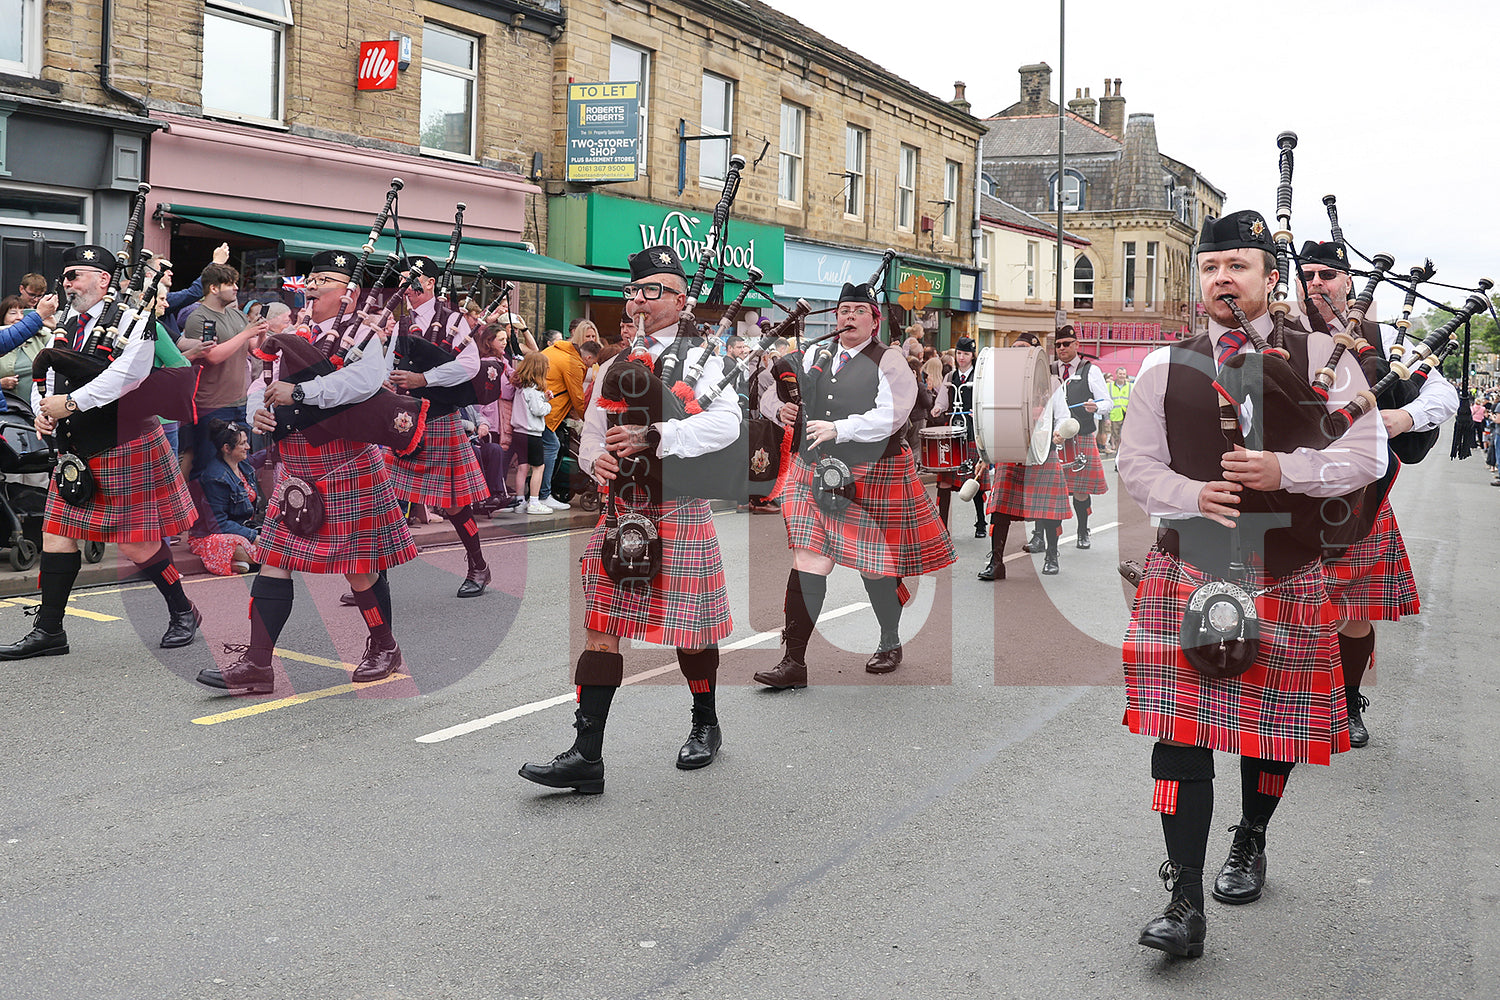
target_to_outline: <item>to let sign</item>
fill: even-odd
[[[397,85],[397,68],[400,40],[366,41],[360,43],[357,82],[357,90],[386,90],[395,89]]]
[[[566,180],[570,182],[612,182],[636,180],[640,132],[640,107],[638,82],[568,84]]]

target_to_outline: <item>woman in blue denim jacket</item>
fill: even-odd
[[[219,575],[248,572],[261,560],[255,546],[258,535],[257,496],[254,468],[248,459],[249,451],[248,431],[245,425],[216,420],[210,424],[210,439],[216,451],[197,483],[202,492],[201,516],[193,528],[189,543],[190,550],[201,558],[209,572]]]

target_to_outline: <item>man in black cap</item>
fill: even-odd
[[[1361,683],[1375,649],[1374,620],[1394,621],[1420,612],[1419,598],[1408,555],[1390,504],[1384,500],[1369,534],[1336,558],[1323,561],[1330,599],[1340,618],[1338,638],[1348,710],[1351,747],[1367,746],[1370,737],[1361,713],[1369,701],[1361,692]],[[1336,242],[1307,242],[1303,245],[1299,260],[1304,312],[1315,310],[1323,325],[1336,332],[1344,329],[1347,304],[1353,291],[1345,247]],[[1401,407],[1379,410],[1388,438],[1433,430],[1458,412],[1458,391],[1435,367],[1415,400]],[[1380,349],[1388,358],[1395,343],[1396,329],[1364,319],[1358,331],[1348,331]]]
[[[965,435],[960,439],[965,456],[959,469],[937,474],[937,514],[944,525],[948,524],[952,492],[962,486],[961,477],[970,474],[978,460],[975,436],[974,385],[976,345],[972,338],[962,337],[955,342],[954,353],[955,366],[945,377],[931,412],[933,418],[946,418],[950,426],[961,427]],[[972,498],[976,513],[975,538],[986,537],[985,495],[981,491]]]
[[[707,500],[653,498],[638,506],[630,499],[641,492],[631,471],[643,458],[659,488],[669,459],[693,460],[732,446],[738,439],[741,414],[737,397],[723,393],[705,410],[636,426],[622,421],[631,403],[604,400],[614,367],[632,361],[649,365],[667,391],[677,386],[706,350],[700,339],[678,337],[678,320],[686,306],[687,280],[677,253],[669,246],[652,246],[630,257],[631,282],[622,288],[629,318],[642,321],[646,343],[606,361],[596,379],[596,390],[586,411],[578,461],[608,492],[606,508],[585,549],[582,566],[586,635],[574,677],[579,689],[575,744],[549,762],[523,764],[519,775],[539,784],[596,795],[604,790],[603,737],[610,704],[624,677],[624,661],[619,649],[620,637],[676,647],[678,662],[692,693],[691,732],[677,755],[676,767],[687,770],[705,767],[714,761],[722,740],[714,694],[719,660],[718,642],[733,630],[719,545]],[[616,520],[609,515],[618,493],[619,514],[639,514],[649,521],[661,542],[659,566],[647,584],[615,581],[606,571],[603,546]],[[693,388],[699,395],[722,380],[722,361],[715,355],[704,357],[702,372]],[[660,410],[660,400],[640,400],[640,406]],[[671,468],[692,475],[692,461]]]
[[[1326,524],[1323,502],[1371,483],[1385,470],[1385,434],[1378,418],[1367,414],[1325,449],[1246,450],[1245,434],[1291,418],[1265,410],[1273,394],[1224,400],[1215,389],[1239,371],[1264,361],[1267,387],[1309,381],[1333,348],[1326,335],[1291,333],[1285,345],[1291,361],[1278,370],[1270,357],[1240,358],[1248,339],[1224,298],[1231,296],[1263,337],[1272,328],[1267,299],[1278,278],[1269,230],[1261,214],[1244,210],[1205,224],[1196,263],[1210,330],[1154,352],[1145,359],[1131,397],[1131,417],[1123,425],[1118,465],[1122,486],[1162,526],[1138,588],[1123,651],[1127,693],[1126,723],[1133,732],[1154,737],[1152,808],[1160,814],[1168,858],[1159,872],[1172,894],[1171,904],[1140,932],[1140,944],[1179,956],[1201,956],[1205,934],[1203,872],[1213,805],[1214,749],[1240,755],[1242,808],[1231,851],[1212,889],[1222,903],[1247,903],[1259,898],[1266,873],[1265,832],[1296,761],[1323,763],[1349,746],[1347,722],[1332,629],[1323,620],[1326,598],[1318,541]],[[1339,363],[1333,410],[1366,385],[1358,366],[1347,354]]]
[[[1079,356],[1077,338],[1072,325],[1064,325],[1054,337],[1056,357],[1052,367],[1062,384],[1070,416],[1079,422],[1079,432],[1062,445],[1059,454],[1065,480],[1077,518],[1076,547],[1083,550],[1091,547],[1089,524],[1091,496],[1108,493],[1108,487],[1096,442],[1097,414],[1108,414],[1112,401],[1103,373],[1091,358]]]
[[[807,685],[806,651],[825,597],[827,578],[836,564],[860,571],[881,631],[878,645],[865,667],[870,674],[892,673],[903,661],[899,617],[908,595],[901,579],[936,571],[955,562],[954,547],[917,475],[914,459],[906,441],[907,424],[918,393],[915,378],[900,349],[886,346],[879,339],[881,311],[869,286],[844,284],[837,309],[837,344],[804,352],[799,381],[803,407],[782,403],[775,416],[783,426],[804,419],[802,442],[782,508],[793,558],[785,600],[784,657],[774,668],[754,674],[755,681],[776,689],[801,688]]]
[[[369,633],[365,650],[350,679],[358,684],[382,680],[396,672],[404,662],[393,635],[390,592],[382,571],[413,559],[418,552],[404,518],[400,514],[381,451],[375,445],[337,438],[320,447],[297,430],[278,441],[278,477],[257,543],[263,564],[251,588],[250,640],[239,658],[225,667],[203,669],[196,680],[211,688],[251,694],[270,694],[277,683],[272,661],[275,645],[291,613],[294,594],[291,572],[345,574]],[[267,382],[252,385],[253,427],[261,433],[271,434],[278,426],[273,407],[295,405],[326,409],[354,405],[379,392],[388,374],[386,355],[378,341],[368,346],[359,358],[334,372],[294,384],[280,379],[284,361],[268,357]],[[307,281],[311,339],[336,346],[330,335],[341,311],[340,301],[357,258],[344,251],[322,251],[313,257]],[[322,524],[309,533],[296,533],[283,517],[283,488],[293,477],[315,487],[326,505]]]
[[[45,511],[39,579],[41,599],[35,627],[16,643],[0,648],[0,661],[69,653],[69,645],[63,622],[67,601],[82,562],[77,540],[113,542],[164,595],[171,619],[159,645],[166,649],[190,644],[202,618],[185,594],[165,538],[179,534],[194,522],[196,514],[175,458],[156,417],[150,417],[131,427],[120,420],[102,438],[122,442],[95,455],[82,455],[97,486],[92,496],[83,502],[65,502],[57,486],[60,473],[52,477]],[[137,387],[151,373],[156,342],[142,338],[131,341],[101,374],[70,393],[56,393],[56,371],[32,386],[32,402],[38,434],[51,435],[64,420],[88,421],[91,411],[115,402]],[[75,315],[58,330],[74,350],[80,350],[98,325],[122,322],[117,311],[106,309],[106,296],[118,261],[101,245],[71,247],[63,254],[63,286]]]

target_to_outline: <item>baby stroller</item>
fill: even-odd
[[[34,567],[39,559],[43,521],[48,492],[44,480],[55,464],[55,453],[50,444],[36,433],[30,404],[7,390],[4,395],[8,410],[0,415],[0,510],[0,544],[8,548],[10,564],[15,571],[23,571]],[[103,557],[104,543],[88,541],[82,545],[83,558],[90,563],[98,563]]]
[[[566,435],[567,447],[559,454],[552,482],[552,491],[561,501],[572,503],[583,510],[594,511],[600,508],[601,500],[595,479],[581,470],[579,462],[579,449],[582,436],[575,428]]]

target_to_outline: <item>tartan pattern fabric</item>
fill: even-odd
[[[662,540],[662,569],[649,588],[619,586],[604,571],[600,557],[605,531],[605,519],[602,514],[583,553],[581,573],[587,629],[640,641],[691,649],[713,644],[732,633],[732,621],[719,545],[708,501],[690,500],[671,504],[650,506],[638,510],[654,523]]]
[[[1108,484],[1104,472],[1103,463],[1098,452],[1096,437],[1094,433],[1080,434],[1061,443],[1060,458],[1066,488],[1070,494],[1083,493],[1091,495],[1101,495],[1108,492]],[[1086,467],[1080,472],[1072,472],[1068,466],[1076,460],[1081,451],[1086,460]]]
[[[1283,796],[1288,775],[1272,774],[1261,770],[1258,774],[1257,788],[1258,794],[1279,798]]]
[[[412,560],[418,551],[398,506],[380,451],[375,445],[337,440],[322,448],[311,445],[301,433],[295,433],[280,441],[278,475],[258,543],[263,563],[289,570],[316,573],[371,573]],[[280,485],[290,475],[312,482],[323,496],[327,510],[323,526],[309,539],[292,533],[280,523]]]
[[[1176,811],[1179,785],[1178,780],[1155,779],[1152,804],[1152,811],[1175,816]]]
[[[998,513],[1020,520],[1065,520],[1073,516],[1073,509],[1060,466],[1053,453],[1044,464],[1037,466],[1025,466],[1017,463],[994,466],[993,485],[987,500],[987,511],[992,514]]]
[[[45,532],[74,539],[108,542],[150,542],[181,533],[196,521],[196,510],[184,482],[176,459],[160,426],[154,426],[148,433],[87,460],[87,464],[97,481],[97,492],[85,507],[76,507],[63,500],[50,482],[42,527]]]
[[[1332,613],[1327,603],[1321,566],[1316,562],[1277,581],[1253,568],[1245,587],[1252,592],[1275,583],[1275,588],[1255,599],[1260,625],[1260,653],[1250,670],[1236,678],[1210,679],[1196,672],[1181,653],[1179,635],[1187,597],[1198,585],[1213,578],[1161,551],[1151,551],[1122,648],[1128,707],[1123,721],[1135,733],[1262,759],[1328,764],[1332,754],[1349,750],[1346,706]]]
[[[792,480],[781,504],[788,535],[789,548],[807,550],[833,558],[835,563],[874,576],[918,576],[937,571],[956,562],[956,554],[950,538],[920,480],[909,448],[903,448],[897,455],[853,467],[856,497],[842,516],[833,517],[818,507],[813,497],[814,468],[800,455],[793,468]]]
[[[967,477],[956,470],[936,472],[937,484],[940,489],[959,489]],[[976,442],[970,441],[965,444],[965,456],[963,461],[967,463],[969,468],[973,468],[980,460]],[[984,485],[982,478],[980,485]]]
[[[490,493],[473,448],[463,430],[459,414],[454,413],[427,422],[422,448],[412,457],[399,457],[387,452],[385,457],[393,490],[400,501],[425,504],[443,510],[455,510],[488,498]]]
[[[1325,561],[1324,568],[1329,598],[1339,618],[1353,620],[1399,620],[1402,616],[1419,614],[1420,603],[1407,551],[1388,501],[1383,501],[1370,533],[1335,559]]]

